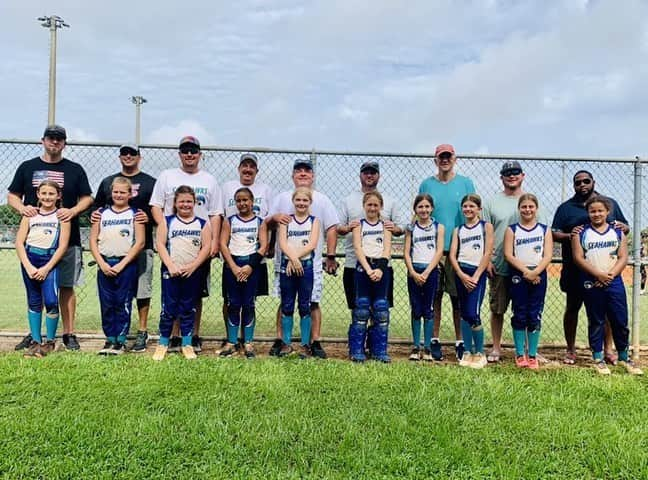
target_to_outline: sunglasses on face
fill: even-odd
[[[130,149],[125,149],[120,151],[120,155],[123,156],[136,156],[139,154],[135,151]]]
[[[586,185],[590,185],[592,183],[592,179],[586,178],[585,179],[577,180],[574,181],[574,186]]]
[[[438,156],[439,159],[447,160],[452,158],[452,155],[453,154],[445,152],[447,153],[443,153]]]
[[[502,173],[502,176],[506,176],[504,177],[511,176],[516,176],[521,174],[522,172],[522,170],[518,169],[512,169],[514,170],[509,170]]]
[[[180,153],[185,154],[197,154],[201,151],[200,150],[198,147],[192,146],[188,146],[186,147],[182,147],[179,149]]]

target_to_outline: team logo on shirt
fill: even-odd
[[[121,237],[126,237],[130,236],[130,233],[128,229],[121,229],[119,233]]]
[[[473,250],[480,250],[480,248],[481,248],[479,244],[476,243],[472,245]]]
[[[426,247],[430,250],[434,249],[435,247],[435,246],[434,242],[429,242],[431,243],[426,244]]]
[[[253,244],[256,243],[256,238],[254,236],[250,235],[246,237],[246,239],[249,244]]]
[[[308,244],[308,239],[303,239],[302,242],[302,246],[307,246]]]
[[[536,245],[533,249],[534,252],[536,253],[540,253],[542,249],[542,246],[538,245]]]
[[[201,240],[197,238],[193,238],[195,239],[192,239],[192,245],[198,247],[200,246]]]
[[[383,243],[383,239],[379,237],[377,238],[375,239],[377,240],[375,240],[377,244],[381,244]]]
[[[585,281],[583,285],[585,289],[592,289],[594,287],[594,283],[590,281]]]
[[[511,280],[513,284],[517,284],[521,283],[522,279],[520,276],[515,275],[513,276],[512,276]]]
[[[42,232],[46,235],[52,235],[53,231],[50,229],[46,229]]]

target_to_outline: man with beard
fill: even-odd
[[[598,195],[595,189],[595,182],[591,173],[585,170],[578,170],[573,177],[575,195],[559,206],[555,214],[552,225],[553,236],[554,242],[560,242],[562,246],[562,267],[560,281],[561,290],[566,293],[566,303],[563,321],[564,331],[567,349],[564,359],[565,364],[574,364],[576,360],[575,345],[579,311],[583,303],[583,299],[579,268],[574,264],[571,243],[571,237],[578,234],[585,224],[589,223],[589,218],[584,204],[590,197]],[[608,197],[612,203],[612,208],[607,219],[613,226],[627,234],[629,230],[628,223],[616,201]],[[611,329],[606,321],[605,330],[604,348],[605,352],[604,358],[606,362],[615,365],[617,359],[612,350],[613,343]]]

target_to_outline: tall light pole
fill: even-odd
[[[48,117],[48,124],[54,124],[55,122],[56,85],[56,61],[57,29],[64,27],[69,27],[61,17],[54,15],[52,16],[44,16],[37,19],[43,27],[49,28],[50,32],[50,57],[49,80],[49,94]]]
[[[135,131],[135,143],[138,147],[140,143],[141,133],[141,105],[148,102],[145,98],[141,96],[132,96],[131,101],[135,106],[136,110]]]

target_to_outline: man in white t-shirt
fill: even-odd
[[[226,182],[222,185],[223,203],[226,219],[238,213],[234,198],[236,191],[243,187],[249,188],[252,192],[254,196],[254,201],[253,210],[256,215],[264,219],[266,218],[274,193],[271,187],[264,183],[256,181],[258,170],[258,159],[256,155],[251,153],[246,153],[241,155],[238,169],[239,179]],[[268,284],[267,264],[265,258],[259,266],[259,279],[256,294],[258,296],[267,296],[269,291]],[[223,310],[223,316],[226,328],[227,326],[227,297],[225,287],[226,283],[223,278],[222,284]],[[223,276],[226,270],[223,269]],[[237,349],[241,346],[237,344]]]
[[[154,187],[150,202],[153,218],[158,225],[165,221],[165,217],[173,214],[174,197],[176,188],[182,185],[187,185],[193,188],[196,196],[195,215],[209,221],[211,228],[211,244],[210,253],[212,258],[218,254],[219,238],[220,227],[223,213],[222,193],[214,177],[206,171],[200,169],[200,161],[202,157],[199,139],[192,136],[184,136],[179,143],[179,149],[180,167],[164,170],[159,176]],[[199,335],[202,309],[202,300],[197,308],[192,341],[192,345],[197,352],[201,352],[202,342]],[[209,296],[209,260],[202,267],[204,279],[203,297]],[[171,339],[170,349],[180,347],[180,337]]]
[[[323,270],[330,274],[336,274],[337,264],[335,257],[337,242],[337,234],[336,227],[339,222],[337,211],[329,198],[321,192],[313,190],[313,199],[310,213],[321,221],[321,233],[313,260],[314,272],[314,282],[311,300],[311,312],[312,324],[310,350],[313,356],[319,358],[326,358],[326,353],[320,343],[321,325],[321,310],[319,304],[321,299],[323,283]],[[280,223],[288,224],[290,220],[290,214],[294,213],[292,198],[293,191],[284,191],[275,197],[270,207],[267,220],[271,227]],[[312,188],[315,177],[312,160],[307,159],[298,159],[294,161],[292,177],[295,188],[300,187]],[[278,241],[275,250],[275,295],[280,297],[279,284],[280,252]],[[277,320],[277,337],[270,351],[270,355],[278,355],[282,341],[280,318],[278,313]],[[323,243],[326,242],[326,258],[324,267],[322,263]]]

